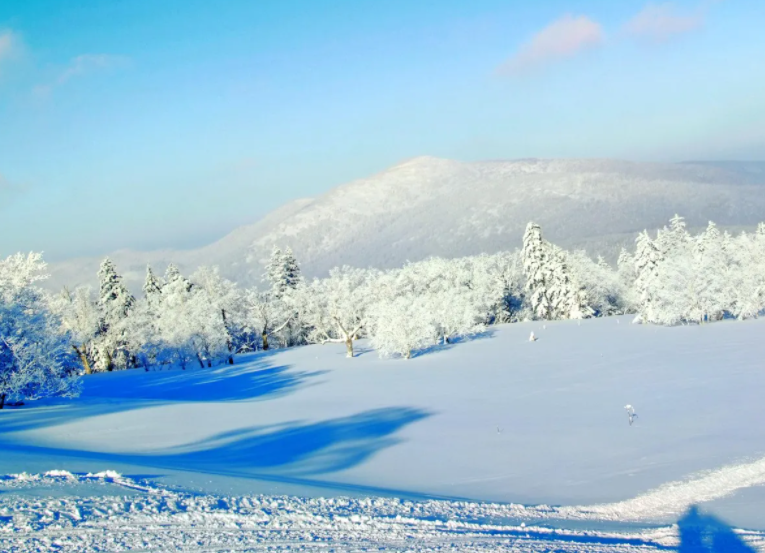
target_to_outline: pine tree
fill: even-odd
[[[126,350],[125,331],[125,321],[135,303],[135,299],[129,292],[122,282],[122,278],[118,274],[112,261],[107,257],[101,264],[98,274],[100,284],[99,297],[99,306],[101,313],[97,364],[100,368],[110,371],[116,366],[123,368],[127,366],[129,361],[129,355]]]
[[[302,281],[302,277],[299,265],[290,247],[283,251],[275,245],[265,271],[264,279],[270,284],[273,296],[277,299],[281,299],[288,289],[295,289]]]
[[[192,287],[192,283],[180,273],[178,268],[174,263],[170,263],[167,268],[165,274],[165,285],[170,285],[171,283],[176,290],[183,289],[187,292],[191,291]]]
[[[145,281],[142,289],[145,297],[150,306],[155,307],[161,300],[161,296],[163,284],[159,277],[156,276],[149,265],[147,264]]]
[[[636,301],[643,321],[644,323],[649,321],[651,317],[651,297],[656,278],[661,257],[658,247],[651,239],[646,230],[638,235],[636,242],[636,252],[634,257]]]
[[[288,247],[283,255],[283,278],[286,288],[296,289],[303,280],[299,265],[290,247]]]
[[[526,278],[525,290],[531,311],[535,317],[542,319],[550,319],[552,314],[552,304],[548,289],[549,285],[550,256],[548,247],[542,237],[541,228],[538,224],[530,222],[527,226],[523,239],[522,260],[524,274]]]

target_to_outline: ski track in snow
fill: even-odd
[[[675,550],[679,543],[677,526],[594,531],[541,525],[544,521],[587,520],[614,521],[646,520],[656,515],[677,514],[694,502],[717,498],[743,486],[762,482],[765,474],[765,458],[753,463],[723,468],[684,482],[670,483],[635,499],[608,505],[573,507],[529,506],[447,501],[416,502],[389,498],[305,498],[263,495],[238,497],[196,494],[173,490],[151,482],[129,478],[112,471],[81,475],[58,470],[39,475],[21,474],[0,476],[0,550],[22,553],[46,551],[183,551],[196,552],[286,550],[315,551],[480,551],[645,552]],[[765,533],[736,530],[736,534],[754,550],[765,551]],[[77,495],[70,492],[76,488],[90,493]]]

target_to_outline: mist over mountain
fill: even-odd
[[[110,255],[132,290],[139,292],[147,262],[160,271],[172,261],[187,275],[200,265],[218,265],[224,275],[246,285],[259,282],[263,264],[274,245],[292,248],[308,276],[320,276],[338,264],[387,268],[433,256],[453,257],[512,249],[520,246],[524,228],[531,219],[541,224],[546,238],[567,248],[584,248],[592,255],[601,254],[612,261],[623,245],[631,246],[638,231],[662,227],[677,212],[685,217],[690,228],[705,226],[710,219],[730,230],[748,229],[765,219],[765,162],[722,162],[642,163],[602,159],[528,159],[508,161],[462,162],[431,157],[418,157],[394,166],[378,174],[337,187],[316,198],[295,200],[254,223],[242,226],[208,246],[191,250],[117,251]],[[51,286],[94,283],[100,258],[75,258],[50,265]]]

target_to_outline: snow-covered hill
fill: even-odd
[[[376,175],[340,186],[317,198],[294,201],[256,223],[238,229],[211,245],[191,251],[117,252],[111,255],[133,289],[139,287],[147,262],[161,269],[172,260],[188,273],[201,264],[219,264],[224,274],[241,282],[259,281],[262,263],[275,245],[292,247],[308,275],[319,275],[339,264],[385,268],[435,255],[451,257],[510,249],[520,245],[524,225],[532,219],[540,223],[549,239],[567,247],[582,247],[613,259],[621,244],[630,244],[638,230],[660,228],[677,212],[685,216],[690,227],[703,226],[711,219],[723,227],[748,227],[765,219],[765,163],[705,163],[659,164],[604,160],[529,160],[474,162],[468,163],[420,156]],[[75,259],[52,265],[53,285],[93,281],[99,259]]]
[[[504,325],[479,338],[438,349],[410,360],[380,359],[360,343],[360,357],[346,360],[343,345],[310,346],[240,357],[237,365],[206,369],[147,372],[136,370],[85,376],[83,397],[74,401],[50,400],[0,412],[0,474],[41,473],[57,468],[80,473],[110,469],[160,482],[174,489],[229,495],[259,493],[307,496],[390,496],[414,500],[463,498],[526,505],[559,505],[556,509],[501,506],[491,516],[534,523],[552,518],[595,525],[598,521],[670,524],[695,503],[739,526],[765,530],[761,510],[765,500],[765,420],[762,320],[667,328],[629,324],[629,317]],[[639,416],[630,426],[623,406],[633,404]],[[540,339],[528,342],[532,329]]]

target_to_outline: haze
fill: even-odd
[[[657,4],[601,1],[525,3],[505,0],[353,2],[349,1],[152,1],[63,3],[13,0],[0,4],[0,254],[42,249],[50,260],[105,253],[121,248],[185,248],[207,243],[240,224],[251,222],[293,198],[319,195],[336,185],[377,172],[406,158],[424,154],[460,160],[535,157],[605,157],[658,161],[765,159],[765,39],[761,31],[765,5],[753,0]]]

